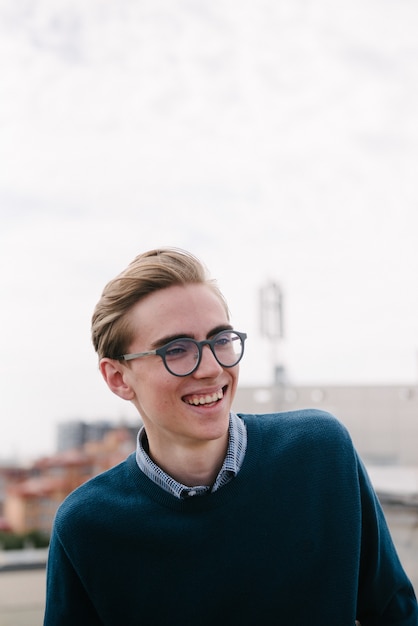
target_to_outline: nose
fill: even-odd
[[[202,346],[202,354],[200,363],[198,368],[194,373],[195,376],[199,378],[212,378],[217,376],[223,369],[216,359],[209,345]]]

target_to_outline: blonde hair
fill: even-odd
[[[176,248],[162,248],[149,251],[139,255],[131,262],[125,270],[109,282],[105,287],[93,313],[91,331],[93,345],[100,359],[104,357],[117,358],[126,351],[133,338],[133,331],[129,323],[128,311],[139,301],[151,293],[176,285],[204,284],[210,287],[220,299],[224,306],[229,319],[229,313],[227,304],[215,281],[209,278],[206,268],[197,258],[187,251]]]

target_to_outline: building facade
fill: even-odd
[[[63,451],[36,461],[30,470],[30,474],[25,480],[9,481],[5,488],[3,518],[8,528],[15,533],[24,534],[36,530],[49,535],[57,508],[69,493],[87,480],[124,460],[135,447],[135,438],[131,430],[127,428],[114,428],[107,431],[102,440],[89,441],[78,448]]]
[[[277,385],[276,386],[242,387],[238,389],[233,407],[237,412],[266,413],[295,410],[305,408],[319,408],[330,412],[346,426],[350,433],[357,449],[366,463],[378,465],[397,465],[418,467],[418,386],[412,385],[360,386],[342,386],[321,385],[303,386]]]

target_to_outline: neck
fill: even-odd
[[[178,482],[188,487],[201,486],[209,486],[214,483],[224,461],[228,444],[228,432],[223,438],[210,441],[206,441],[191,448],[186,448],[179,446],[172,446],[168,449],[160,450],[159,447],[154,445],[148,439],[149,447],[148,454],[156,464],[170,476]]]

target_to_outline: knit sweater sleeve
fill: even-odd
[[[406,576],[398,557],[381,507],[362,462],[358,459],[359,484],[362,503],[362,531],[360,573],[358,599],[358,618],[363,626],[389,626],[395,624],[399,626],[418,626],[418,610],[415,595],[411,584]]]
[[[50,541],[47,571],[47,599],[44,620],[44,626],[73,626],[77,624],[89,624],[89,626],[98,626],[102,624],[84,588],[82,583],[69,558],[60,540],[58,531],[56,526]]]

